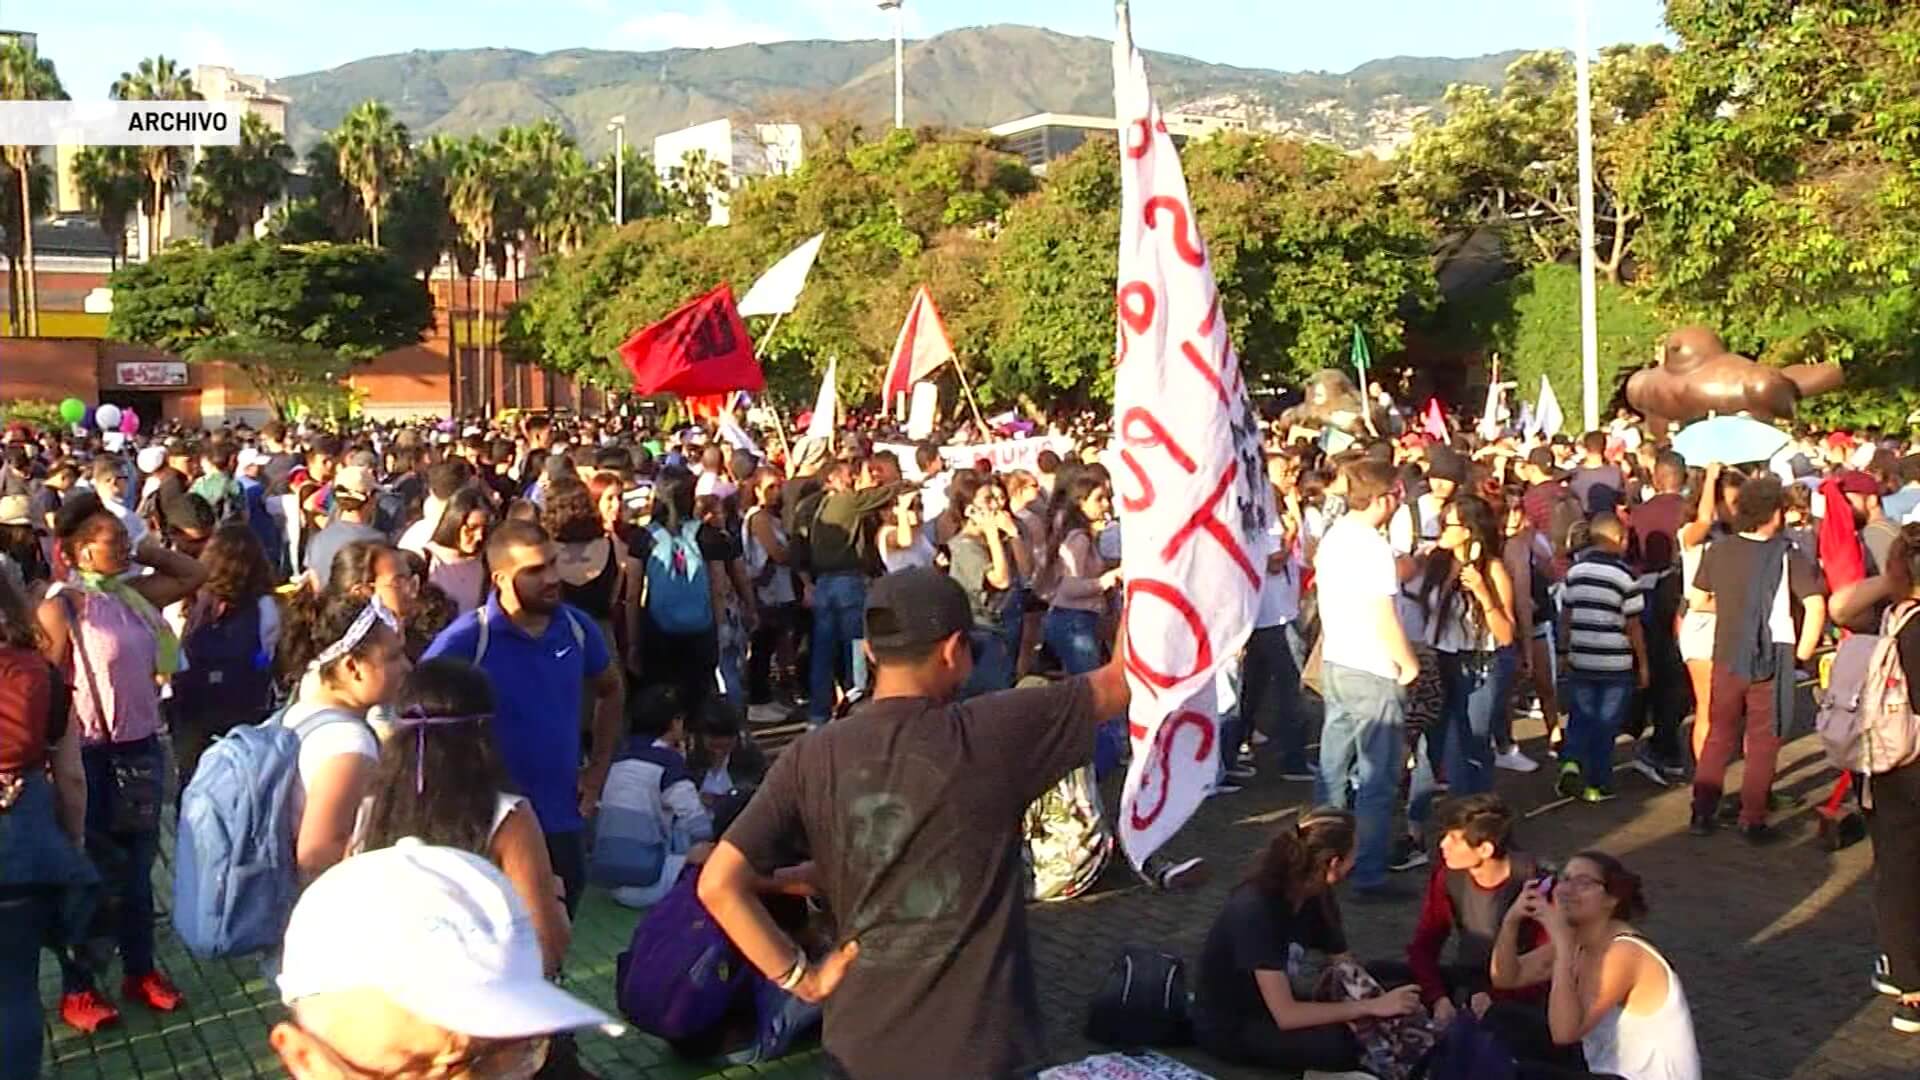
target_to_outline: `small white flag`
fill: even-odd
[[[831,441],[836,430],[837,400],[837,385],[836,381],[837,357],[830,357],[828,368],[823,375],[805,437]]]
[[[738,304],[738,312],[743,317],[759,315],[775,315],[791,313],[794,309],[827,234],[823,232],[814,236],[777,262],[757,280]]]
[[[1541,386],[1534,418],[1537,433],[1549,438],[1559,434],[1566,421],[1549,379],[1544,373],[1541,378]]]

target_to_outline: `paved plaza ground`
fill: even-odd
[[[1653,911],[1641,925],[1680,971],[1693,1010],[1707,1080],[1907,1080],[1920,1074],[1920,1040],[1889,1029],[1890,1004],[1867,985],[1872,962],[1871,853],[1866,843],[1834,855],[1818,847],[1809,810],[1787,817],[1783,842],[1758,850],[1726,830],[1707,840],[1686,835],[1686,789],[1658,790],[1634,773],[1619,773],[1620,799],[1605,805],[1566,804],[1553,798],[1545,769],[1527,776],[1499,773],[1500,790],[1530,815],[1520,835],[1527,848],[1559,859],[1587,846],[1617,854],[1646,879]],[[1052,1052],[1063,1061],[1098,1050],[1078,1035],[1088,997],[1123,944],[1153,944],[1193,957],[1223,898],[1273,828],[1301,808],[1310,791],[1261,776],[1240,793],[1211,800],[1169,848],[1170,854],[1204,854],[1216,872],[1203,888],[1174,895],[1150,894],[1117,869],[1088,897],[1032,909],[1034,948]],[[53,1022],[49,1030],[49,1076],[88,1079],[280,1077],[264,1036],[281,1011],[252,964],[195,963],[163,929],[162,961],[189,995],[185,1010],[160,1019],[131,1008],[122,1028],[87,1039]],[[722,1070],[677,1060],[662,1044],[635,1034],[616,1040],[595,1035],[582,1038],[582,1055],[603,1077],[672,1080],[710,1076],[818,1076],[817,1052],[770,1065]],[[569,967],[572,988],[611,1010],[614,956],[623,948],[636,917],[596,894],[584,906]],[[1416,920],[1416,902],[1385,908],[1344,905],[1350,939],[1362,957],[1398,957]],[[1780,788],[1819,801],[1831,780],[1816,740],[1807,735],[1782,749]],[[1269,1075],[1227,1067],[1192,1051],[1175,1052],[1202,1070],[1225,1079]],[[58,992],[50,958],[42,982],[50,1006]],[[1521,735],[1539,735],[1538,724],[1522,725]]]

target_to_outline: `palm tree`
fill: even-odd
[[[380,210],[395,179],[405,168],[410,155],[408,131],[381,101],[367,100],[348,113],[332,137],[338,156],[338,171],[343,180],[356,190],[370,222],[371,242],[377,247],[380,242]]]
[[[67,98],[51,61],[38,56],[36,48],[14,39],[0,49],[0,100],[27,101],[62,100]],[[28,183],[18,183],[18,205],[21,215],[18,233],[21,251],[22,283],[22,305],[20,309],[24,332],[29,336],[38,334],[36,271],[32,240],[31,170],[37,148],[29,145],[5,145],[0,151],[15,177],[28,177]]]
[[[480,259],[489,260],[497,235],[497,216],[505,184],[499,144],[480,136],[472,136],[455,172],[450,206],[453,216]],[[477,346],[480,369],[479,387],[483,412],[490,414],[492,405],[491,373],[487,347],[488,305],[487,280],[483,272],[480,282]]]
[[[201,100],[201,95],[194,89],[190,76],[171,59],[163,56],[142,60],[135,72],[123,73],[110,89],[111,97],[128,101],[180,101]],[[178,146],[139,147],[139,155],[150,189],[146,195],[152,222],[149,253],[157,252],[162,245],[169,219],[168,197],[185,175],[185,160]]]
[[[577,150],[570,149],[556,164],[535,221],[535,238],[542,249],[568,254],[583,246],[592,233],[609,222],[599,177],[594,168]]]
[[[458,307],[455,302],[455,283],[457,278],[466,277],[469,306],[471,298],[471,271],[477,261],[465,257],[466,245],[461,243],[461,230],[452,213],[454,191],[466,152],[466,143],[452,135],[437,134],[428,138],[418,149],[415,159],[415,181],[436,195],[448,215],[444,233],[446,246],[445,259],[448,269],[447,305],[448,373],[452,410],[456,415],[462,411],[459,378]]]
[[[273,200],[283,192],[294,153],[286,138],[251,111],[244,115],[237,147],[208,147],[194,171],[194,180],[188,203],[202,223],[209,228],[213,247],[230,243],[251,231]]]
[[[26,333],[18,313],[24,311],[24,275],[20,273],[22,244],[27,219],[44,213],[51,201],[54,182],[53,170],[43,163],[34,161],[28,170],[27,216],[22,218],[18,173],[0,161],[0,254],[6,259],[8,268],[7,308],[12,333],[19,336]]]
[[[110,262],[116,269],[126,253],[125,239],[128,219],[141,207],[145,183],[136,148],[121,146],[95,146],[82,149],[74,158],[74,176],[84,207],[97,216],[102,230],[111,245]]]

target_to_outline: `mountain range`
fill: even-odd
[[[335,68],[276,80],[272,90],[291,99],[288,137],[303,154],[363,99],[382,99],[417,138],[440,132],[464,135],[551,117],[571,131],[591,156],[611,149],[607,118],[625,114],[628,138],[644,151],[656,134],[723,117],[808,120],[836,114],[876,123],[891,119],[893,86],[891,42],[817,40],[645,52],[575,49],[539,54],[510,49],[421,50],[362,59]],[[1164,110],[1236,117],[1259,129],[1324,140],[1348,148],[1390,152],[1409,136],[1413,120],[1435,108],[1451,82],[1497,85],[1517,51],[1464,59],[1401,57],[1372,61],[1346,73],[1286,72],[1219,65],[1171,54],[1148,54],[1152,75]],[[955,30],[906,45],[908,122],[983,127],[1040,112],[1112,115],[1111,42],[1012,24]]]

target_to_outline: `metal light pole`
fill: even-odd
[[[1600,405],[1598,384],[1594,175],[1589,33],[1589,0],[1575,0],[1575,51],[1577,114],[1576,118],[1579,196],[1578,217],[1581,252],[1580,264],[1583,422],[1585,431],[1598,430]]]
[[[606,126],[616,135],[614,211],[616,226],[624,225],[624,128],[626,121],[625,115],[621,114],[611,118]]]
[[[894,26],[894,74],[895,92],[894,125],[896,129],[904,127],[904,56],[903,44],[904,28],[903,8],[904,0],[880,0],[878,5],[881,10],[892,10]]]

